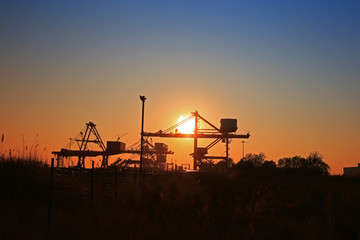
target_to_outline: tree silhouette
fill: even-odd
[[[276,163],[274,161],[270,160],[266,160],[262,163],[261,167],[264,168],[266,168],[271,169],[269,168],[273,169],[276,168]]]
[[[234,164],[234,162],[232,158],[229,158],[228,162],[225,160],[218,161],[216,164],[215,161],[211,159],[202,159],[199,163],[199,167],[201,170],[216,169],[227,169],[229,163],[229,167],[232,167]]]
[[[213,168],[214,164],[214,160],[210,159],[201,159],[203,160],[199,161],[198,165],[201,170],[205,170],[208,169]]]
[[[299,157],[301,156],[296,156],[289,158],[285,158],[279,159],[278,163],[278,167],[283,168],[304,169],[309,169],[321,175],[329,175],[329,173],[330,167],[323,161],[323,157],[320,153],[316,152],[311,152],[307,158]]]
[[[278,167],[283,168],[301,168],[305,167],[306,163],[305,165],[306,160],[305,158],[298,156],[293,156],[295,157],[286,158],[282,158],[278,160]]]
[[[228,161],[224,160],[222,160],[216,163],[216,165],[215,163],[213,167],[216,169],[227,169],[229,167],[231,168],[234,164],[234,162],[232,158],[229,158]]]
[[[264,163],[266,156],[264,153],[260,152],[259,154],[255,154],[251,153],[247,154],[244,158],[243,157],[240,161],[237,165],[237,166],[242,167],[259,167]]]
[[[322,161],[323,157],[319,152],[312,152],[308,157],[306,160],[307,167],[314,169],[315,169],[322,175],[329,175],[329,172],[330,168],[323,160]]]

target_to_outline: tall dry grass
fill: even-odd
[[[91,198],[91,171],[71,169],[56,169],[54,174],[53,205],[50,234],[51,239],[238,239],[359,239],[360,219],[360,179],[335,176],[308,176],[280,171],[268,171],[257,169],[242,171],[234,170],[229,172],[212,170],[207,172],[193,174],[175,173],[140,174],[108,168],[110,169],[97,169],[94,173],[93,198]],[[0,225],[0,239],[47,239],[46,229],[49,189],[49,168],[36,162],[22,161],[1,161],[0,166],[0,210],[1,214]]]

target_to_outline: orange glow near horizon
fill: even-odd
[[[269,160],[276,161],[283,157],[291,157],[297,155],[305,157],[313,151],[319,151],[324,157],[324,161],[330,165],[332,174],[342,174],[344,167],[357,166],[357,153],[355,145],[358,141],[355,134],[349,136],[349,131],[340,132],[338,136],[343,139],[348,139],[348,141],[333,141],[330,134],[315,134],[310,140],[308,137],[310,133],[303,130],[297,132],[285,124],[279,126],[275,124],[265,124],[257,117],[256,112],[242,115],[230,115],[239,120],[239,128],[238,133],[244,133],[244,129],[252,130],[252,134],[245,144],[245,154],[264,152]],[[20,115],[14,117],[12,121],[4,122],[5,130],[0,133],[4,135],[4,140],[0,146],[0,155],[9,156],[11,150],[11,157],[35,157],[48,163],[53,156],[50,152],[59,150],[69,144],[69,138],[77,134],[84,126],[87,121],[54,115],[45,116],[40,114],[39,121],[30,121],[24,122]],[[130,133],[121,139],[128,146],[139,140],[139,128],[140,116],[139,111],[127,119],[119,121],[121,115],[114,114],[112,118],[107,117],[94,119],[89,116],[83,117],[94,121],[104,142],[113,141],[123,132]],[[193,138],[180,139],[154,138],[153,142],[164,142],[176,154],[168,156],[168,162],[175,162],[179,165],[184,164],[192,164],[192,158],[189,154],[193,152]],[[170,123],[179,122],[187,118],[185,114],[177,118],[180,114],[175,110],[164,115],[160,122],[156,117],[162,112],[155,110],[148,112],[147,130],[152,131],[162,129]],[[242,144],[240,139],[234,139],[230,145],[230,157],[237,163],[242,156]],[[219,125],[219,120],[225,114],[217,115],[201,106],[203,116],[215,125]],[[180,133],[192,133],[194,129],[194,119],[192,119],[177,128]],[[209,155],[225,155],[224,146],[220,143],[209,151]],[[210,140],[200,139],[198,143],[200,147],[208,145]],[[100,161],[100,158],[89,158],[85,161],[88,168],[91,160]],[[168,109],[177,109],[176,102]],[[113,163],[115,157],[108,162]],[[269,125],[276,127],[268,129]],[[74,158],[74,164],[78,160]],[[319,125],[318,131],[322,130]],[[274,140],[273,136],[278,136]],[[73,150],[76,145],[72,145]],[[125,157],[120,155],[116,157]]]

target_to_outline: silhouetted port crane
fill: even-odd
[[[183,138],[194,138],[194,151],[191,155],[193,156],[194,162],[194,169],[195,171],[203,159],[225,159],[229,167],[229,139],[236,138],[247,139],[250,137],[250,133],[244,134],[236,134],[237,126],[237,119],[221,119],[221,127],[219,128],[214,125],[207,120],[203,117],[196,111],[191,113],[189,117],[178,123],[163,131],[159,131],[155,133],[148,132],[144,132],[142,136],[153,137]],[[221,141],[226,142],[226,156],[207,156],[208,150],[214,146]],[[191,120],[191,119],[195,119],[194,134],[187,134],[178,132],[177,128],[181,125]],[[198,138],[203,138],[216,139],[206,147],[198,147]],[[206,129],[204,128],[200,128],[200,121],[205,122],[210,128]],[[175,129],[175,133],[170,132]]]
[[[69,157],[74,156],[78,157],[77,167],[85,167],[85,158],[88,157],[102,156],[103,158],[102,163],[102,167],[106,167],[108,163],[108,157],[109,155],[103,141],[100,136],[95,124],[92,122],[87,122],[85,132],[81,131],[80,133],[81,139],[75,138],[70,139],[76,142],[79,149],[77,150],[70,150],[63,148],[59,151],[51,152],[59,158],[64,157]],[[89,143],[92,143],[98,146],[102,150],[95,151],[89,149]],[[90,139],[93,134],[94,139]]]
[[[108,166],[108,158],[110,155],[127,154],[140,154],[140,149],[125,149],[125,143],[118,141],[121,137],[118,137],[117,141],[107,141],[106,147],[97,129],[95,124],[92,122],[88,122],[85,129],[80,132],[81,138],[75,137],[71,139],[76,142],[79,149],[78,150],[74,150],[63,148],[59,151],[52,152],[59,160],[65,157],[78,157],[77,167],[84,168],[85,166],[85,157],[93,157],[102,156],[102,161],[100,166],[104,168]],[[173,154],[173,152],[168,150],[167,145],[160,143],[155,143],[155,146],[146,140],[147,144],[152,146],[144,148],[144,153],[150,156],[156,156],[157,162],[161,163],[166,162],[166,154]],[[89,143],[93,144],[99,148],[99,150],[90,150]]]

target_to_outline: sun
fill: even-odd
[[[180,133],[190,134],[194,133],[195,124],[195,120],[193,119],[192,119],[188,121],[179,126],[178,125],[177,131]],[[180,122],[184,120],[185,119],[186,119],[185,117],[181,116],[178,118],[178,122]]]

